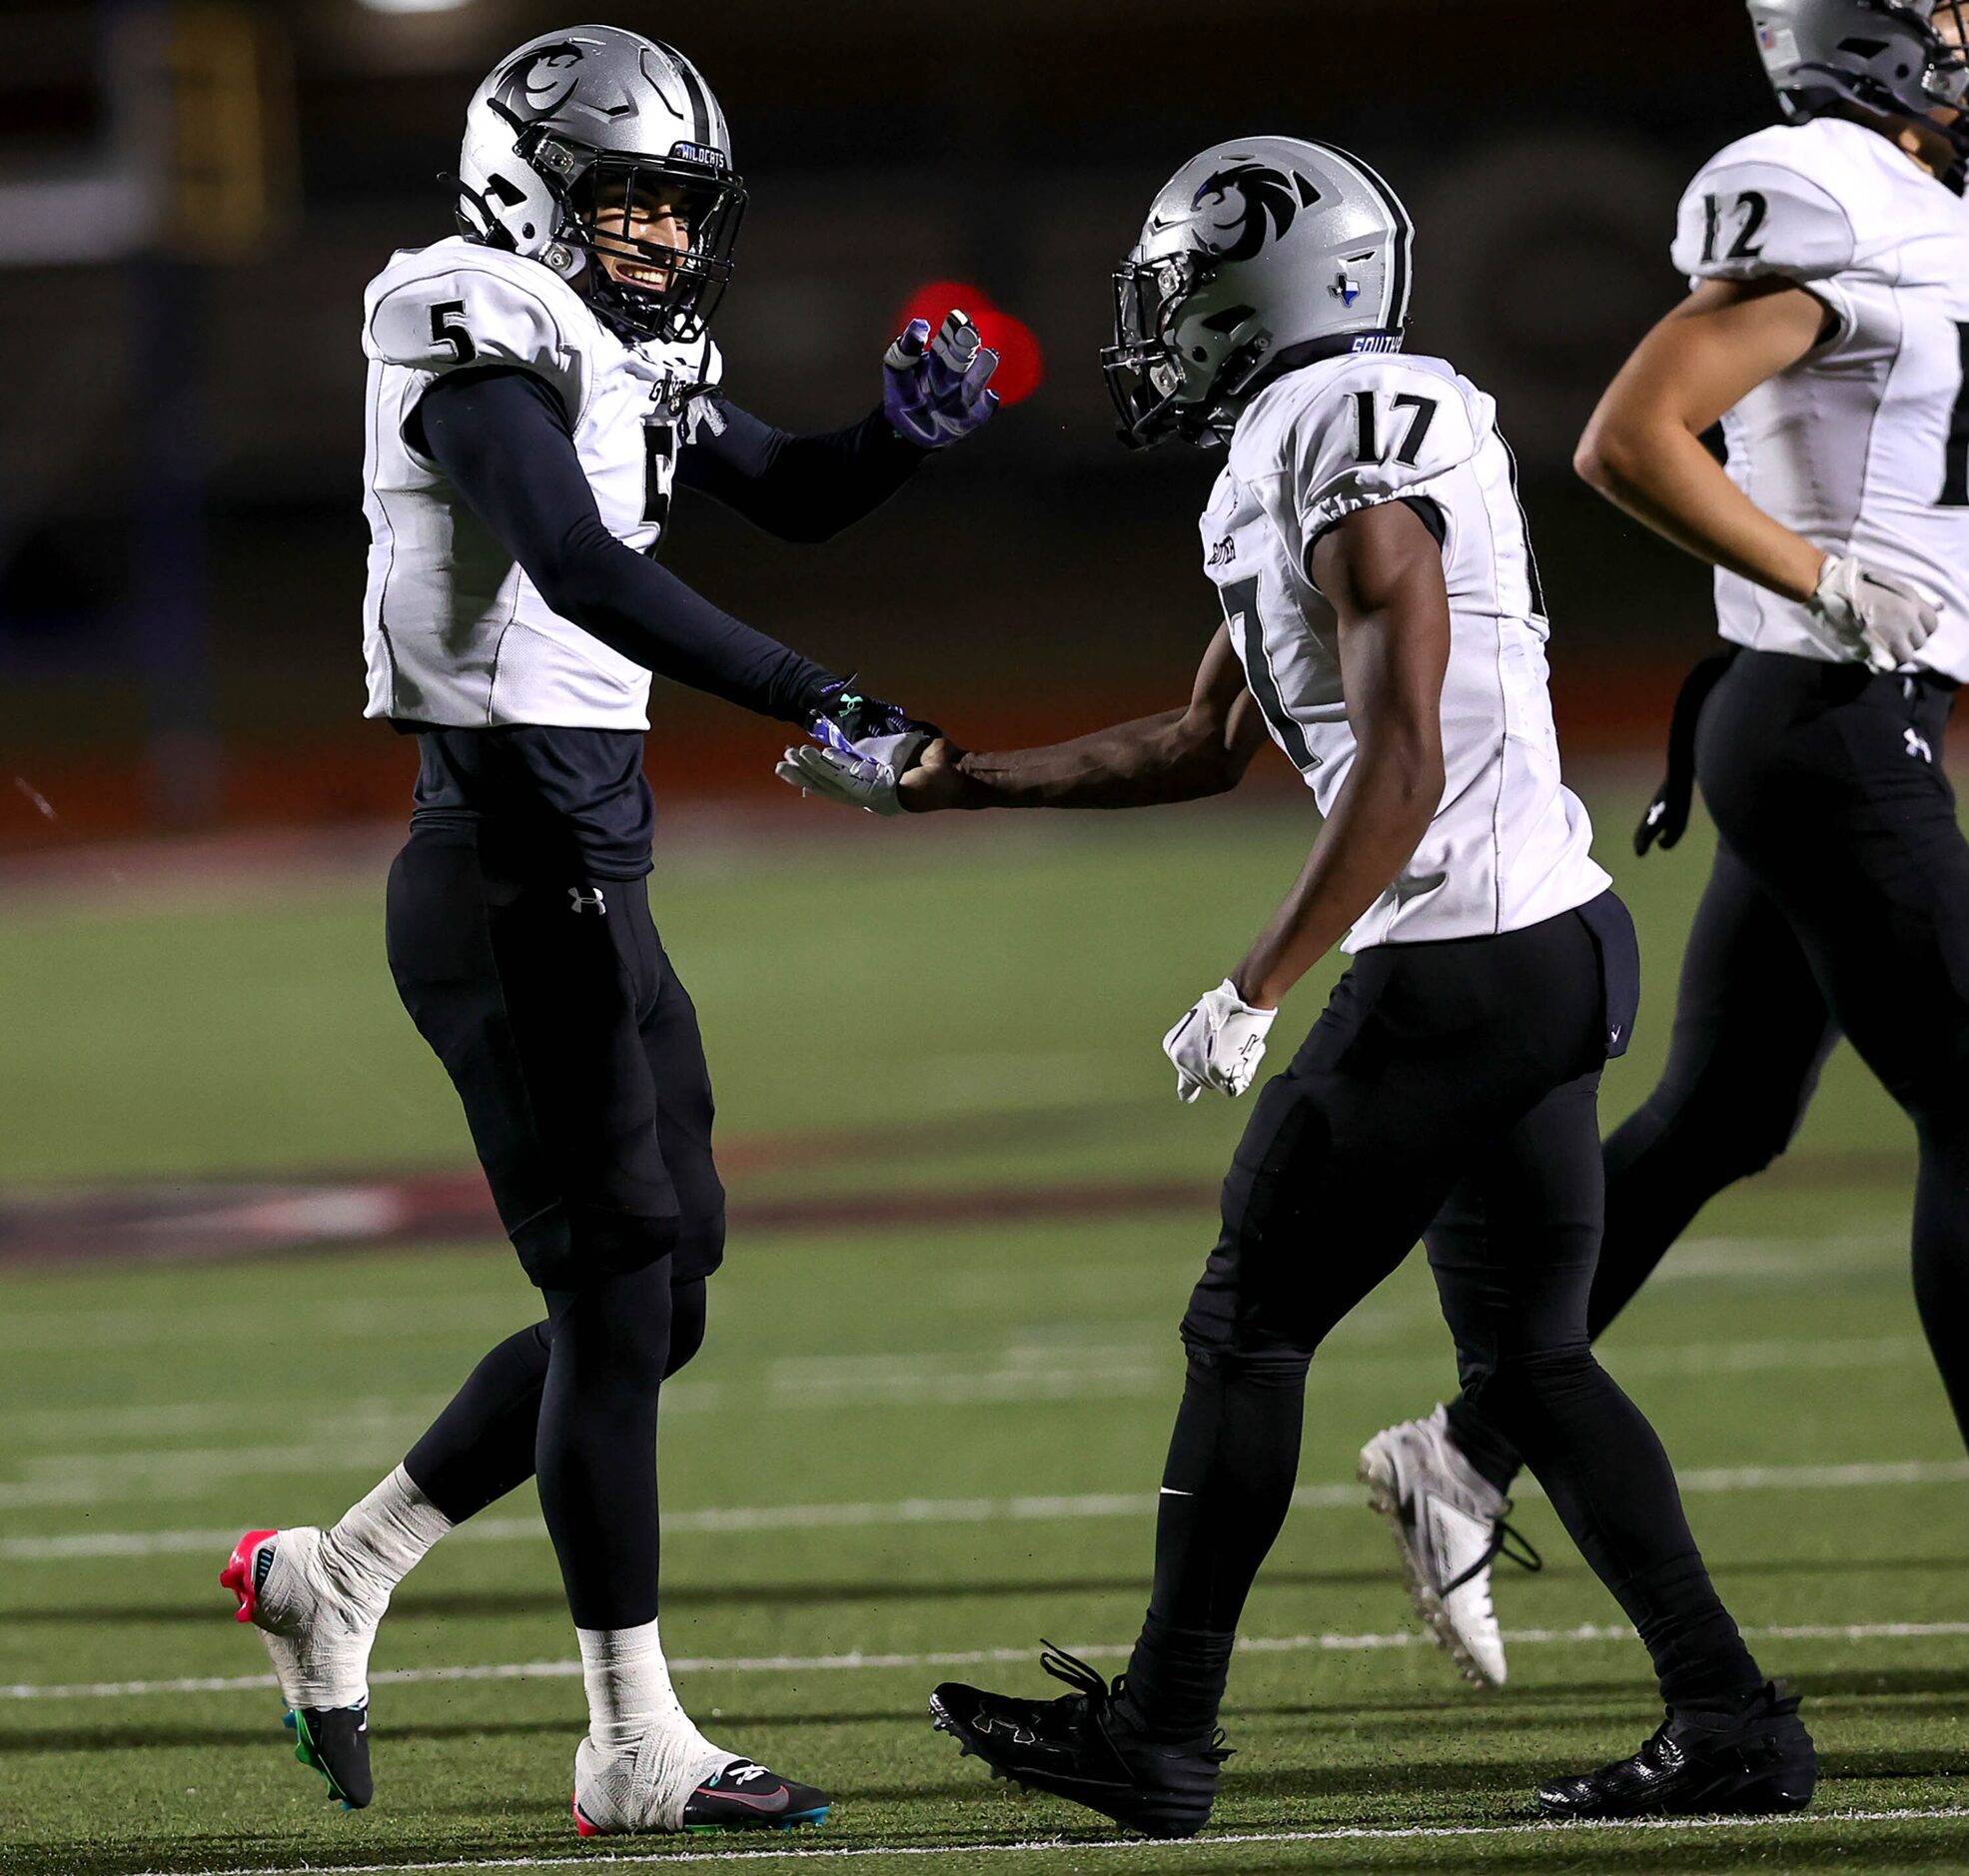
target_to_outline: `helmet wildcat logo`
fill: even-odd
[[[1287,177],[1280,171],[1258,163],[1245,163],[1213,174],[1197,189],[1193,206],[1200,210],[1212,199],[1226,203],[1227,214],[1211,217],[1211,225],[1201,233],[1206,246],[1224,262],[1244,262],[1257,257],[1268,237],[1282,238],[1292,225],[1300,205]],[[1235,213],[1228,209],[1235,196]]]
[[[549,116],[568,100],[579,84],[579,66],[584,56],[583,48],[574,42],[561,42],[534,50],[515,60],[497,82],[489,102],[518,128]]]

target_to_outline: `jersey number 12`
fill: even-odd
[[[1733,211],[1742,217],[1731,244],[1721,259],[1736,260],[1757,258],[1764,250],[1751,244],[1769,216],[1768,198],[1760,191],[1743,191],[1734,198]],[[1718,258],[1717,249],[1723,230],[1723,209],[1721,200],[1716,194],[1704,195],[1705,229],[1701,261],[1712,265]]]

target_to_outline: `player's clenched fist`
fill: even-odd
[[[1830,629],[1841,651],[1867,663],[1878,672],[1889,672],[1908,662],[1939,628],[1940,616],[1935,604],[1908,582],[1865,566],[1855,557],[1828,556],[1823,564],[1817,588],[1808,608],[1809,615]]]
[[[1178,1071],[1178,1099],[1193,1104],[1205,1088],[1213,1088],[1237,1099],[1253,1085],[1266,1050],[1266,1038],[1278,1012],[1246,1004],[1229,978],[1198,1001],[1163,1039],[1164,1051]]]
[[[978,332],[965,313],[954,309],[946,315],[933,340],[927,320],[913,319],[884,355],[884,413],[897,434],[925,449],[940,449],[981,427],[998,407],[999,399],[987,386],[1000,361],[994,351],[981,345]]]

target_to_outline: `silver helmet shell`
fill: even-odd
[[[1142,448],[1177,437],[1201,444],[1216,440],[1262,383],[1280,371],[1326,351],[1399,348],[1410,310],[1413,222],[1397,195],[1369,165],[1335,146],[1298,138],[1263,136],[1218,144],[1187,163],[1157,195],[1139,239],[1115,275],[1115,336],[1101,356],[1125,444]]]
[[[699,337],[727,282],[746,193],[733,170],[727,122],[713,93],[691,62],[668,45],[620,28],[586,25],[539,36],[514,49],[489,74],[470,102],[459,170],[458,224],[466,237],[540,261],[584,293],[599,312],[637,337],[684,341]],[[687,250],[638,240],[629,233],[628,205],[639,198],[677,206],[690,231]],[[662,289],[633,287],[612,279],[594,257],[597,237],[670,276]]]
[[[1885,116],[1928,117],[1939,109],[1961,110],[1969,98],[1969,67],[1959,40],[1969,31],[1969,5],[1962,0],[1748,0],[1748,10],[1766,71],[1787,117],[1802,121],[1850,105]],[[1969,131],[1959,122],[1937,125],[1969,156]],[[1956,28],[1959,43],[1951,44],[1936,27],[1944,19]]]

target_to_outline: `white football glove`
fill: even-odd
[[[1897,577],[1871,570],[1853,556],[1827,556],[1808,613],[1830,631],[1830,648],[1869,664],[1876,672],[1891,672],[1910,659],[1940,626],[1937,607],[1915,587]]]
[[[1277,1009],[1261,1009],[1245,1003],[1229,979],[1200,999],[1163,1039],[1163,1050],[1178,1070],[1178,1099],[1192,1105],[1207,1086],[1234,1098],[1243,1096],[1252,1086],[1265,1053],[1267,1035],[1277,1017]]]
[[[897,781],[934,737],[933,731],[914,729],[896,735],[863,737],[852,745],[826,746],[815,744],[787,748],[775,768],[776,777],[802,791],[883,816],[905,813],[897,792]]]

